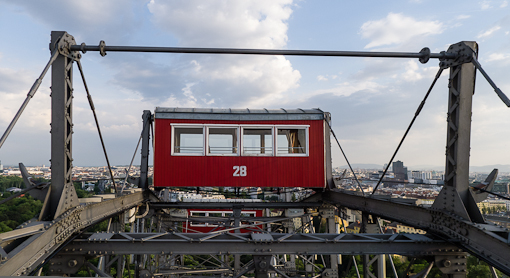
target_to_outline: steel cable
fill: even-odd
[[[113,174],[109,160],[104,142],[98,121],[91,95],[90,95],[83,71],[80,60],[76,60],[81,75],[85,90],[86,90],[87,96],[88,101],[94,117],[95,122],[98,132],[101,143],[106,160],[110,174],[113,185],[113,186],[117,192],[117,190]]]
[[[364,197],[365,195],[364,191],[352,167],[348,160],[344,151],[340,144],[338,139],[335,134],[329,122],[326,119],[326,122],[339,147],[354,177],[357,183],[357,184],[361,191],[363,195]]]
[[[122,193],[125,187],[128,177],[129,173],[134,161],[136,154],[137,151],[139,147],[143,135],[140,135],[137,145],[136,145],[134,153],[129,166],[126,172],[126,176],[120,192],[120,195],[122,195]],[[143,131],[143,128],[142,129]]]
[[[405,139],[416,119],[420,113],[425,104],[426,101],[429,95],[435,84],[441,75],[444,69],[444,68],[440,67],[432,83],[422,101],[417,109],[413,118],[404,134],[402,138],[385,169],[374,189],[371,194],[372,195],[375,193],[383,179],[387,171],[394,159]]]
[[[54,50],[50,59],[43,70],[38,79],[37,78],[29,91],[25,100],[21,106],[11,122],[6,130],[0,139],[0,149],[17,122],[29,102],[33,97],[40,86],[42,81],[53,62],[55,61],[59,54],[58,50]]]

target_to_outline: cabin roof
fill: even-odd
[[[329,113],[325,112],[318,108],[308,109],[286,109],[282,108],[278,109],[253,109],[209,108],[172,108],[156,107],[155,112],[155,119],[185,119],[208,120],[246,120],[244,121],[257,120],[323,120],[327,117],[329,120]]]

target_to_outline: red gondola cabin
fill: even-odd
[[[330,132],[327,122],[330,118],[330,114],[319,109],[294,109],[290,110],[244,109],[157,108],[155,114],[154,187],[289,187],[322,188],[332,182],[331,171]]]

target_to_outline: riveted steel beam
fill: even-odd
[[[244,255],[244,254],[263,255],[288,254],[304,255],[319,254],[347,254],[351,255],[360,254],[384,254],[388,253],[414,256],[431,255],[462,254],[463,250],[450,243],[429,235],[407,234],[316,234],[254,233],[250,234],[246,233],[242,234],[228,233],[219,234],[209,233],[204,234],[194,233],[97,233],[93,234],[82,234],[60,252],[67,255],[87,255],[91,256],[129,254],[158,254],[171,255],[175,253],[188,255],[217,254]]]
[[[339,206],[362,211],[386,219],[392,220],[425,230],[430,233],[437,235],[471,253],[510,276],[510,260],[509,229],[494,225],[473,223],[456,214],[438,209],[430,209],[359,196],[352,192],[328,191],[315,198],[321,198],[326,202]]]
[[[79,53],[70,51],[69,46],[75,44],[74,38],[65,32],[59,31],[52,31],[51,36],[50,51],[54,52],[58,50],[59,54],[52,65],[51,108],[52,113],[51,120],[51,184],[50,197],[45,206],[48,205],[49,209],[48,215],[40,217],[44,220],[52,220],[56,218],[66,211],[78,205],[78,199],[72,181],[72,152],[73,114],[72,102],[73,96],[73,71],[72,66],[74,59],[78,58]]]
[[[13,250],[7,254],[7,260],[0,265],[0,273],[3,275],[17,276],[22,275],[27,275],[37,267],[42,262],[48,258],[74,235],[99,222],[105,219],[139,204],[149,197],[148,193],[139,192],[120,197],[110,200],[85,206],[79,206],[62,214],[57,218],[46,225],[43,232],[33,235]]]

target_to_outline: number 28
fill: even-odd
[[[247,176],[247,167],[245,166],[233,166],[234,171],[233,176],[243,176],[241,177]]]

